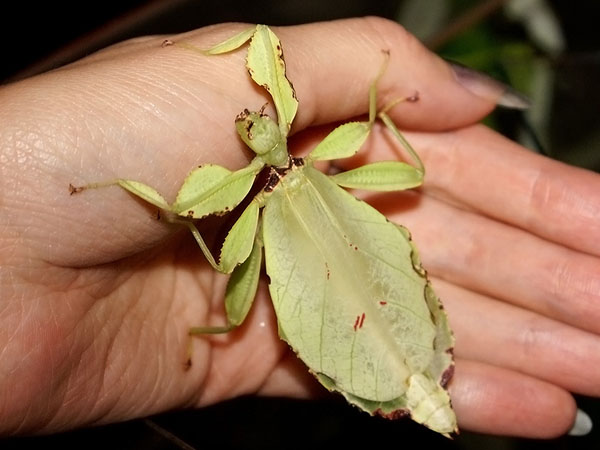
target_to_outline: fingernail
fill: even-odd
[[[530,100],[525,96],[506,84],[492,78],[486,74],[455,62],[449,61],[451,67],[458,82],[466,89],[477,96],[496,103],[497,105],[511,109],[527,109],[530,105]]]
[[[592,429],[593,425],[592,421],[589,415],[582,410],[577,408],[576,418],[573,426],[567,435],[574,436],[584,436],[590,433]]]

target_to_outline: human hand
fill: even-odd
[[[112,422],[184,406],[201,406],[245,393],[305,396],[321,391],[278,337],[265,283],[245,324],[228,335],[194,340],[190,348],[187,332],[191,326],[223,323],[222,302],[225,279],[210,268],[186,231],[154,219],[154,210],[117,188],[90,191],[70,198],[66,186],[121,177],[146,182],[171,199],[189,170],[202,162],[213,162],[233,169],[245,166],[250,155],[238,138],[232,119],[244,108],[258,109],[268,98],[250,82],[243,67],[244,52],[209,58],[175,47],[161,48],[162,38],[144,38],[119,44],[57,71],[0,89],[1,194],[0,347],[3,382],[0,386],[0,423],[5,433],[59,430],[83,424]],[[599,395],[598,340],[600,245],[588,237],[599,235],[600,177],[531,154],[474,122],[490,111],[503,88],[463,75],[461,85],[450,68],[392,23],[372,18],[277,29],[285,49],[289,75],[301,101],[291,144],[293,152],[304,153],[332,124],[367,112],[367,89],[381,63],[381,49],[391,50],[390,65],[379,85],[380,103],[419,91],[421,98],[418,103],[399,105],[391,113],[421,155],[427,167],[426,185],[418,192],[370,195],[367,199],[393,220],[409,226],[457,334],[457,371],[450,388],[460,427],[489,433],[547,437],[565,432],[571,426],[575,405],[568,391]],[[173,38],[205,48],[234,34],[241,27],[224,24]],[[355,164],[396,155],[380,126],[358,158],[337,163]],[[209,220],[202,231],[208,236],[222,223]],[[187,371],[183,365],[191,353],[192,366]]]

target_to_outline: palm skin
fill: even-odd
[[[69,196],[67,186],[121,177],[146,182],[171,201],[189,169],[207,161],[235,169],[245,166],[251,155],[238,138],[232,119],[245,108],[258,109],[269,98],[251,83],[243,67],[244,51],[209,58],[175,47],[162,48],[160,37],[125,42],[53,72],[4,87],[0,91],[0,243],[0,299],[0,422],[3,433],[50,432],[85,424],[113,422],[178,407],[201,406],[246,393],[309,396],[323,392],[278,337],[265,281],[245,325],[227,335],[190,339],[187,332],[191,326],[224,323],[222,304],[226,278],[210,268],[186,230],[156,219],[156,210],[115,187]],[[460,427],[487,433],[548,437],[566,432],[572,423],[576,407],[569,391],[595,396],[600,395],[600,277],[599,240],[600,176],[538,157],[475,123],[494,107],[494,96],[503,93],[491,87],[477,95],[459,83],[450,68],[392,22],[369,18],[277,29],[300,104],[290,143],[293,154],[305,154],[337,123],[367,113],[367,89],[381,62],[380,49],[391,50],[390,66],[379,84],[380,103],[419,91],[420,102],[400,105],[389,112],[424,160],[427,170],[425,186],[413,193],[374,194],[364,197],[392,220],[409,226],[456,332],[457,369],[450,388]],[[394,158],[397,151],[383,127],[378,126],[358,157],[334,163],[345,168],[371,161]],[[238,32],[242,25],[221,25],[174,38],[205,48]],[[209,240],[223,232],[226,222],[209,218],[200,229]]]

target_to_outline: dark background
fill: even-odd
[[[565,46],[557,53],[532,37],[526,21],[512,18],[506,11],[506,2],[495,0],[438,0],[449,11],[427,32],[427,22],[433,15],[403,25],[414,31],[432,48],[444,56],[466,63],[517,87],[535,101],[531,112],[525,113],[499,110],[486,119],[487,123],[532,149],[576,165],[600,171],[600,128],[596,125],[600,116],[600,42],[598,1],[544,1],[557,21]],[[449,441],[408,421],[392,422],[369,417],[335,398],[315,402],[281,399],[246,397],[195,411],[176,412],[141,420],[50,436],[0,440],[0,449],[48,448],[176,449],[181,448],[288,448],[363,445],[374,448],[386,445],[402,448],[412,445],[442,449],[600,449],[600,433],[595,429],[587,437],[567,437],[545,441],[493,437],[464,432],[454,441]],[[8,82],[60,66],[108,45],[134,36],[176,33],[219,22],[238,21],[283,25],[367,15],[378,15],[393,19],[406,18],[406,0],[352,0],[344,1],[288,0],[251,2],[236,0],[123,0],[73,3],[63,1],[3,4],[0,14],[2,53],[0,80]],[[596,424],[600,423],[600,401],[578,396],[578,405],[589,414]],[[542,74],[533,80],[531,73]]]

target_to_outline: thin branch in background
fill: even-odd
[[[154,20],[164,14],[178,4],[185,3],[187,0],[152,0],[147,3],[132,9],[116,17],[105,24],[75,39],[43,58],[4,80],[0,82],[12,82],[51,70],[79,59],[102,48],[127,37],[129,33],[136,25]]]
[[[464,13],[456,18],[446,27],[439,32],[435,34],[425,42],[428,48],[434,50],[438,49],[457,36],[474,25],[482,21],[493,14],[505,4],[507,0],[486,0],[469,9]]]
[[[184,450],[196,450],[196,448],[190,445],[163,427],[159,425],[151,419],[144,419],[144,424],[153,430],[179,447]]]

